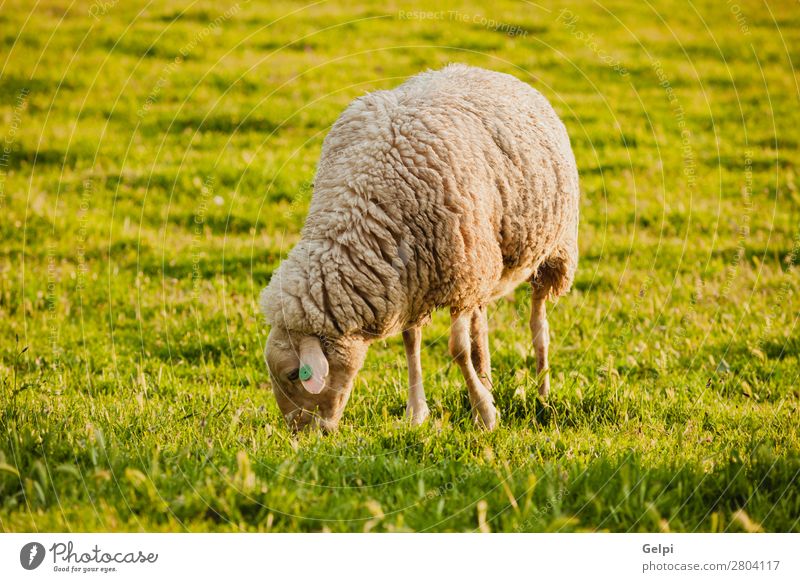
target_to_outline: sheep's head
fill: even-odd
[[[292,430],[298,431],[310,426],[316,426],[325,430],[335,430],[351,392],[355,376],[363,364],[367,348],[366,340],[354,337],[344,337],[332,340],[306,335],[275,326],[271,330],[266,344],[265,357],[272,381],[272,387],[278,406]]]

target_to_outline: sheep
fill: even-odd
[[[297,431],[311,424],[328,431],[336,429],[370,342],[402,332],[408,366],[407,414],[413,424],[421,424],[429,415],[422,379],[421,329],[436,308],[449,307],[451,318],[449,351],[466,381],[474,423],[491,431],[499,421],[492,394],[487,305],[527,281],[532,289],[530,323],[541,396],[547,396],[550,388],[548,359],[549,331],[545,302],[570,290],[578,260],[579,183],[577,170],[566,129],[544,96],[513,76],[458,64],[416,75],[395,89],[372,92],[354,100],[336,121],[323,144],[308,215],[299,241],[275,272],[260,298],[261,308],[271,328],[264,353],[277,403],[289,426]]]

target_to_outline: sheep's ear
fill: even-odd
[[[318,394],[325,388],[325,380],[329,371],[329,364],[323,353],[318,337],[308,336],[301,339],[299,345],[300,367],[300,379],[305,389],[312,394]]]

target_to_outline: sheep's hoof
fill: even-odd
[[[475,406],[474,409],[473,419],[476,426],[491,432],[496,428],[499,418],[499,414],[491,401],[484,401]]]
[[[406,410],[406,418],[411,421],[412,426],[420,426],[427,420],[430,414],[429,408],[425,402],[413,406],[409,403]]]

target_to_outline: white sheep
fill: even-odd
[[[577,264],[579,186],[576,166],[566,129],[542,94],[512,76],[463,65],[454,65],[416,75],[394,90],[373,92],[355,100],[338,119],[324,141],[309,212],[300,240],[273,275],[260,300],[270,329],[265,354],[277,403],[290,426],[299,430],[311,422],[327,430],[336,428],[370,342],[402,332],[408,364],[409,391],[407,412],[414,424],[422,423],[429,414],[423,387],[420,352],[421,328],[435,308],[449,306],[451,317],[450,351],[466,379],[474,421],[491,430],[498,417],[492,398],[486,305],[527,280],[533,285],[530,323],[542,395],[549,392],[548,352],[549,334],[544,301],[569,291]]]

